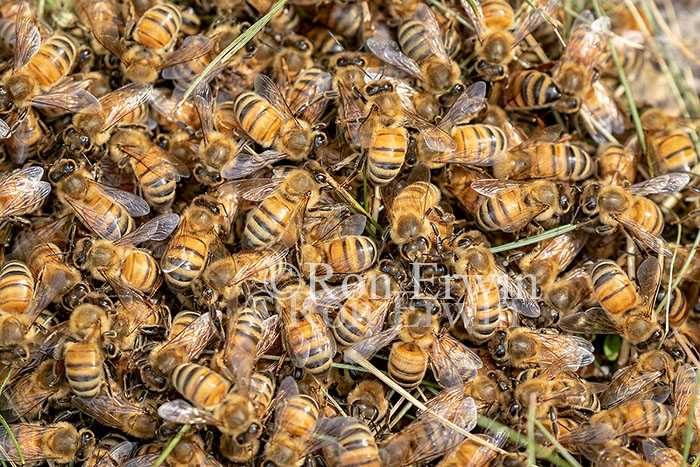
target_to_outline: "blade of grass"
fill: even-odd
[[[470,22],[458,14],[453,10],[438,0],[427,0],[432,4],[439,10],[449,16],[452,16],[458,22],[469,29],[473,31],[474,29]]]
[[[695,382],[693,388],[693,392],[688,411],[687,427],[684,440],[683,457],[683,461],[681,465],[686,465],[689,453],[692,434],[694,426],[695,408],[698,397],[698,390],[700,386],[700,369],[695,369]]]
[[[204,78],[217,66],[223,63],[246,45],[284,6],[288,0],[278,0],[273,6],[269,12],[253,24],[253,25],[240,35],[215,57],[212,61],[197,77],[187,89],[184,94],[178,105],[179,108],[187,99]]]
[[[183,435],[190,429],[191,425],[189,424],[184,424],[178,431],[169,443],[155,462],[152,467],[159,467],[165,460],[179,442]]]
[[[555,447],[566,461],[568,461],[572,467],[581,467],[581,465],[556,439],[542,424],[539,420],[535,419],[535,424],[537,427],[543,434]]]
[[[667,292],[672,290],[674,268],[678,250],[680,244],[682,232],[682,225],[679,221],[678,226],[676,243],[671,261],[669,273],[669,283],[667,288]],[[663,301],[667,302],[666,303],[665,326],[664,335],[660,342],[659,349],[660,349],[669,331],[669,325],[670,303],[669,297],[670,291],[664,297]],[[656,319],[659,308],[656,309],[652,315],[652,319]],[[678,217],[675,212],[671,211],[676,217]]]
[[[364,214],[376,229],[380,236],[384,234],[384,230],[378,223],[354,197],[341,185],[337,183],[334,178],[327,174],[326,175],[326,179],[331,186],[338,192],[339,192],[344,199],[349,202],[363,214]]]
[[[579,114],[590,124],[598,131],[610,142],[620,144],[618,140],[603,127],[588,111],[581,110]]]
[[[23,465],[26,463],[22,452],[19,444],[15,436],[12,432],[9,426],[2,415],[0,415],[0,422],[3,426],[12,442],[18,454],[21,464]]]
[[[429,413],[438,419],[444,425],[451,428],[469,439],[483,446],[493,449],[502,454],[506,454],[506,452],[476,436],[430,409],[410,394],[407,390],[400,386],[390,378],[384,374],[356,351],[352,348],[346,351],[345,356],[349,358],[353,361],[369,370],[375,376],[404,397],[414,405],[423,411]]]
[[[527,444],[528,461],[529,465],[535,465],[536,459],[535,445],[534,430],[535,412],[536,400],[535,395],[533,392],[530,396],[528,411],[527,427],[528,445]]]
[[[695,240],[686,260],[683,265],[677,277],[669,291],[667,291],[666,295],[655,311],[658,314],[668,299],[671,292],[677,288],[680,282],[685,274],[691,263],[700,244],[700,228],[698,232],[697,232]]]
[[[413,405],[410,401],[407,401],[405,405],[402,408],[402,409],[396,416],[389,424],[389,428],[393,428],[394,425],[399,422],[401,418],[403,418]]]
[[[579,224],[568,224],[549,230],[537,235],[513,242],[490,248],[489,251],[492,253],[497,253],[540,242],[540,241],[555,237],[561,234],[576,230],[587,223],[581,223]]]
[[[0,394],[2,394],[6,385],[14,370],[14,368],[10,368],[1,385],[0,386]]]
[[[539,7],[532,2],[532,0],[525,0],[525,3],[535,10],[544,21],[551,27],[555,34],[557,38],[564,47],[566,47],[566,43],[564,39],[561,35],[557,27],[548,16],[543,13]]]
[[[643,152],[646,156],[649,167],[650,176],[654,178],[650,155],[647,149],[647,144],[639,115],[626,74],[621,64],[617,51],[613,45],[612,39],[608,37],[608,44],[611,56],[617,69],[621,84],[625,90],[625,94],[627,98],[631,114],[639,140]],[[597,16],[601,17],[605,16],[599,4],[599,0],[593,0],[593,5]]]

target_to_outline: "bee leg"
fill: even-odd
[[[552,423],[552,428],[553,434],[556,440],[558,437],[559,432],[556,413],[554,409],[554,407],[550,407],[549,411],[550,419]]]
[[[213,321],[218,334],[221,339],[225,341],[225,336],[220,318],[220,311],[215,308],[214,304],[211,304],[209,310],[212,320]]]

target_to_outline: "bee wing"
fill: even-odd
[[[621,325],[605,310],[599,307],[595,307],[582,312],[578,312],[560,319],[558,325],[564,331],[580,333],[605,334],[619,334],[623,332]]]
[[[239,196],[244,199],[249,201],[258,202],[263,200],[271,195],[281,184],[285,179],[281,177],[276,178],[258,179],[237,180],[230,182],[233,189],[238,192]]]
[[[431,9],[423,3],[418,3],[415,10],[414,19],[421,22],[428,33],[425,37],[426,40],[431,52],[445,62],[450,64],[451,60],[445,48],[439,23]]]
[[[36,25],[28,2],[21,2],[18,6],[15,22],[15,44],[14,51],[13,72],[16,72],[26,65],[30,60],[38,51],[40,47],[41,39],[38,27]]]
[[[563,130],[563,126],[559,124],[555,124],[539,130],[535,132],[521,144],[511,149],[514,151],[520,151],[535,146],[540,143],[555,143],[559,138]]]
[[[359,132],[360,120],[364,117],[359,98],[353,94],[340,82],[338,82],[337,89],[342,105],[342,116],[341,121],[349,135],[350,139],[355,145],[360,146]]]
[[[196,319],[191,322],[176,335],[169,339],[163,347],[164,348],[172,347],[186,350],[187,355],[189,359],[193,359],[204,350],[216,333],[216,329],[213,323],[211,313],[205,312]]]
[[[585,244],[588,238],[588,234],[583,231],[574,231],[562,234],[547,241],[543,242],[543,247],[539,253],[535,256],[534,261],[540,262],[544,262],[552,259],[552,263],[559,267],[559,271],[565,269],[578,254]]]
[[[127,232],[121,232],[119,225],[119,218],[107,213],[108,209],[112,207],[112,201],[103,196],[99,200],[96,205],[89,205],[79,200],[68,197],[65,200],[82,222],[100,238],[114,241],[122,237]],[[97,211],[99,206],[103,207],[102,212]]]
[[[159,416],[165,420],[173,423],[201,425],[208,424],[215,425],[218,423],[215,417],[210,412],[203,410],[194,407],[184,400],[178,399],[163,403],[158,409]]]
[[[538,304],[532,293],[528,293],[521,285],[516,282],[497,264],[494,270],[494,275],[500,286],[505,288],[512,300],[512,307],[520,314],[527,317],[536,317],[540,316],[540,309]]]
[[[594,361],[593,353],[594,349],[592,344],[587,340],[577,336],[561,335],[550,336],[541,336],[540,342],[546,351],[540,357],[540,362],[548,366],[561,364],[566,366],[573,371],[579,370],[578,368],[589,365]]]
[[[221,170],[221,174],[224,178],[236,180],[248,176],[261,169],[272,166],[275,163],[287,157],[287,154],[271,150],[264,151],[263,153],[257,153],[245,147],[235,155],[235,156],[225,163]]]
[[[472,7],[467,0],[460,0],[470,22],[474,29],[478,39],[480,42],[483,41],[483,35],[487,28],[485,24],[484,19],[483,13],[479,4],[479,0],[474,0],[475,8]]]
[[[513,46],[518,44],[545,21],[545,17],[549,17],[559,5],[559,0],[548,0],[546,4],[542,5],[535,5],[536,8],[532,8],[533,4],[529,4],[532,9],[524,20],[520,21],[513,33]]]
[[[0,411],[7,422],[13,422],[25,416],[30,411],[45,401],[57,391],[54,387],[43,388],[32,381],[33,374],[29,374],[11,385],[0,400]],[[12,400],[17,398],[21,398],[21,404],[15,405]],[[9,396],[9,394],[17,394],[16,398]]]
[[[594,120],[605,130],[610,134],[619,134],[625,131],[625,120],[624,116],[610,92],[601,81],[594,81],[588,93],[583,97],[581,111],[587,113],[589,118],[582,120],[592,138],[599,144],[603,144],[608,141],[603,134],[588,121]]]
[[[107,113],[104,116],[103,129],[108,129],[119,123],[125,116],[132,112],[145,102],[147,101],[153,88],[151,84],[143,83],[130,83],[104,96],[99,100],[102,107],[102,111]]]
[[[433,161],[439,163],[453,163],[481,167],[488,167],[497,164],[506,160],[507,154],[504,152],[495,152],[489,153],[478,147],[473,147],[473,148],[456,151],[450,151],[439,154],[433,158]]]
[[[581,13],[575,22],[569,37],[569,41],[560,62],[572,61],[581,65],[591,72],[607,49],[606,44],[607,31],[610,29],[610,17],[602,17],[595,20],[593,14],[588,10]]]
[[[195,95],[193,99],[195,107],[201,123],[202,131],[205,141],[209,141],[214,130],[213,112],[212,111],[214,103],[210,87],[208,86],[201,86],[197,87]]]
[[[101,104],[97,98],[84,88],[84,83],[75,80],[71,78],[63,81],[57,85],[53,87],[49,91],[32,98],[32,105],[39,108],[59,108],[74,113],[98,113],[101,109]]]
[[[373,106],[368,114],[359,126],[358,131],[358,135],[360,146],[364,148],[369,148],[372,146],[376,131],[379,125],[378,107]]]
[[[0,460],[7,461],[19,465],[24,461],[29,462],[36,461],[40,461],[53,458],[46,448],[45,440],[56,435],[57,427],[19,423],[10,425],[0,433]],[[23,458],[22,460],[13,442],[7,432],[12,432],[13,439],[21,440],[20,448]]]
[[[289,120],[296,121],[296,118],[290,108],[283,94],[277,85],[267,76],[263,74],[261,74],[256,77],[254,85],[255,92],[267,100],[279,114],[281,118],[285,121]]]
[[[263,321],[263,334],[256,347],[256,359],[260,358],[263,355],[273,346],[280,336],[280,327],[281,323],[279,315],[276,314],[271,316]]]
[[[238,268],[236,272],[230,280],[227,285],[234,285],[243,282],[258,272],[268,269],[283,261],[290,250],[286,248],[278,250],[265,250],[260,256],[256,262],[247,262],[243,266]]]
[[[150,211],[150,207],[147,202],[138,196],[120,189],[119,189],[90,180],[89,183],[94,185],[98,189],[106,196],[123,207],[130,216],[137,217],[147,215]]]
[[[367,219],[363,214],[354,214],[352,215],[347,215],[339,219],[337,216],[330,216],[320,227],[320,231],[317,242],[328,240],[344,236],[356,236],[361,235],[365,228]]]
[[[0,140],[3,140],[9,137],[10,137],[12,132],[10,127],[5,121],[5,120],[0,119]]]
[[[456,144],[452,136],[440,127],[424,119],[417,114],[409,110],[404,109],[404,114],[409,126],[414,128],[420,132],[428,147],[436,151],[454,151],[456,148]]]
[[[215,44],[213,40],[208,37],[201,35],[196,35],[192,36],[187,36],[182,43],[181,47],[167,54],[161,63],[159,68],[163,69],[163,77],[166,79],[174,79],[165,76],[165,70],[176,65],[188,62],[194,60],[207,54],[211,51]]]
[[[662,371],[655,371],[642,373],[638,373],[635,367],[631,366],[623,370],[621,374],[616,374],[611,383],[599,396],[601,405],[607,409],[617,406],[634,398],[638,398],[640,394],[644,394],[653,387],[662,375]]]
[[[290,399],[298,395],[299,395],[299,389],[296,382],[292,376],[287,376],[280,384],[278,388],[274,405],[276,406],[275,413],[275,419],[274,430],[279,432],[281,418],[280,415],[283,410],[288,404]]]
[[[421,79],[422,75],[420,68],[416,61],[408,57],[402,53],[398,44],[391,39],[380,37],[372,37],[366,40],[366,47],[374,54],[383,61],[398,68],[403,71],[416,78]]]
[[[99,271],[112,288],[122,306],[131,314],[129,321],[129,327],[126,334],[130,335],[144,325],[151,317],[155,315],[155,319],[149,321],[161,323],[164,321],[164,316],[163,308],[155,305],[141,292],[132,288],[122,280],[119,275],[103,271]]]
[[[102,46],[121,60],[125,56],[126,50],[123,44],[117,25],[112,22],[102,21],[93,26],[92,31],[95,38]]]
[[[370,336],[354,344],[351,348],[366,359],[372,358],[376,352],[391,342],[399,333],[402,327],[401,325],[396,325],[382,332]],[[346,351],[344,359],[350,363],[358,363],[351,359],[351,358]]]
[[[612,214],[611,217],[621,224],[633,237],[640,241],[643,245],[664,256],[670,257],[674,254],[668,247],[665,240],[649,231],[648,229],[635,221],[625,216]]]
[[[663,193],[672,193],[681,191],[690,181],[689,175],[685,173],[668,173],[670,174],[661,175],[651,179],[633,185],[629,187],[629,191],[633,194],[640,196],[644,196],[652,194]]]
[[[440,121],[438,126],[447,131],[453,127],[458,122],[462,122],[471,121],[483,107],[486,101],[487,86],[485,82],[479,81],[469,86],[456,100]]]
[[[119,145],[118,149],[125,154],[148,168],[149,171],[166,180],[173,180],[178,181],[183,177],[187,177],[190,175],[189,170],[186,165],[179,160],[168,153],[162,148],[154,144],[145,151],[139,147],[126,145]]]
[[[649,308],[649,316],[650,314],[650,308],[654,301],[661,282],[662,272],[661,266],[659,261],[656,257],[650,256],[643,261],[638,268],[637,273],[637,277],[640,287],[639,293],[642,299],[642,303]]]
[[[136,245],[145,241],[151,240],[156,241],[161,241],[167,238],[178,226],[180,218],[178,214],[171,213],[160,215],[144,223],[132,232],[124,236],[115,242],[117,245]]]
[[[40,180],[44,173],[44,169],[38,166],[33,166],[16,170],[4,175],[0,179],[0,199],[4,199],[0,211],[0,218],[20,214],[24,214],[29,209],[38,207],[49,194],[51,190],[50,183]]]
[[[448,388],[463,385],[465,377],[473,374],[474,370],[481,368],[483,364],[481,360],[473,351],[463,344],[450,336],[446,334],[434,339],[430,347],[430,356],[433,367],[435,370],[438,381],[443,387]]]
[[[602,423],[600,424],[591,425],[589,424],[580,426],[572,431],[566,431],[560,434],[558,441],[562,444],[580,444],[585,443],[595,445],[603,444],[614,439],[618,436],[618,430],[607,424]]]
[[[302,307],[308,309],[318,309],[337,308],[344,302],[364,289],[365,284],[362,280],[348,285],[342,285],[331,287],[326,287],[319,291],[315,291],[306,298],[303,302]]]
[[[692,366],[687,363],[683,363],[677,371],[673,389],[673,396],[674,408],[676,416],[680,416],[687,413],[691,399],[692,399],[695,387],[696,375],[696,371]]]
[[[325,107],[325,105],[316,105],[323,102],[319,96],[323,95],[332,88],[332,75],[326,71],[315,76],[313,80],[309,81],[306,85],[309,89],[309,93],[299,93],[295,100],[289,102],[288,106],[293,114],[297,115],[304,106],[314,103],[315,104],[303,111],[306,121],[314,121],[319,114]]]

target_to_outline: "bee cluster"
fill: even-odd
[[[671,71],[653,41],[664,16],[647,0],[594,2],[457,0],[221,0],[197,2],[152,0],[5,0],[0,5],[0,136],[2,148],[0,174],[0,460],[4,465],[167,466],[261,465],[266,467],[461,465],[682,465],[700,458],[699,366],[700,202],[696,179],[700,144],[693,115],[692,83],[670,90],[663,77]],[[677,4],[690,17],[698,18],[698,6]],[[692,90],[688,104],[668,98]],[[697,65],[696,50],[680,48]]]

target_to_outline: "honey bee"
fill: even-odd
[[[641,114],[641,122],[647,136],[650,153],[658,162],[663,173],[674,172],[686,172],[692,169],[697,163],[699,157],[692,138],[693,128],[698,126],[698,122],[687,121],[670,117],[660,109],[651,108]]]
[[[591,445],[598,445],[603,444],[615,446],[621,443],[621,438],[627,436],[640,436],[644,437],[663,436],[670,432],[673,427],[674,418],[673,412],[669,407],[652,400],[637,400],[625,403],[613,408],[601,411],[593,415],[588,423],[570,432],[561,434],[559,440],[563,444],[572,444],[585,443]]]
[[[277,307],[284,329],[284,343],[292,361],[297,368],[303,368],[311,374],[324,378],[331,366],[332,360],[336,352],[336,342],[331,332],[326,325],[320,313],[315,308],[309,287],[304,284],[290,284],[283,287],[277,298]]]
[[[64,33],[56,33],[43,40],[27,3],[19,3],[15,24],[14,58],[11,68],[3,76],[0,83],[13,107],[17,109],[23,109],[32,105],[62,108],[74,112],[99,110],[99,104],[94,96],[82,88],[80,82],[67,78],[76,63],[78,55],[78,45],[72,37]]]
[[[565,143],[556,142],[562,128],[557,125],[538,132],[520,145],[509,150],[507,160],[494,166],[494,174],[496,178],[526,179],[537,178],[547,178],[565,181],[578,181],[587,179],[591,176],[595,168],[592,158],[582,149],[576,146]]]
[[[475,49],[477,59],[476,70],[479,75],[489,81],[497,81],[502,79],[506,76],[508,67],[515,57],[519,43],[540,25],[558,6],[558,0],[543,1],[537,6],[532,5],[532,9],[527,16],[516,25],[514,25],[514,11],[508,2],[501,0],[484,0],[476,3],[476,8],[472,8],[466,0],[462,0],[462,4],[475,31],[478,39]]]
[[[360,214],[348,216],[339,220],[333,217],[328,219],[325,226],[314,241],[303,245],[301,253],[306,278],[311,274],[312,265],[324,265],[331,268],[328,272],[335,274],[354,274],[361,273],[370,268],[376,261],[378,252],[377,245],[371,238],[361,235],[365,228],[366,217]],[[335,224],[329,225],[329,221]]]
[[[401,314],[400,323],[384,331],[368,337],[354,344],[351,348],[367,359],[399,336],[400,341],[392,345],[389,356],[388,369],[390,376],[401,386],[411,388],[418,386],[422,381],[430,359],[438,381],[445,387],[461,386],[466,378],[473,376],[473,372],[483,366],[480,358],[465,345],[447,333],[439,331],[439,323],[433,314],[442,307],[435,297],[419,296],[414,299],[413,305]]]
[[[130,83],[101,97],[99,101],[101,108],[97,113],[75,114],[72,121],[73,129],[66,134],[67,142],[79,150],[86,149],[94,145],[100,146],[108,142],[114,128],[117,124],[122,125],[139,124],[145,122],[148,115],[147,101],[152,90],[152,86],[141,83]]]
[[[200,437],[196,435],[190,435],[181,439],[172,451],[167,457],[167,464],[176,467],[191,467],[195,466],[208,467],[222,467],[222,465],[207,452],[204,447],[204,443]],[[140,465],[146,465],[146,460]]]
[[[351,407],[351,415],[367,423],[371,426],[384,418],[388,410],[388,403],[386,399],[386,386],[382,383],[374,379],[364,379],[358,383],[347,396],[346,401]]]
[[[547,108],[557,104],[562,98],[562,93],[556,84],[548,74],[535,70],[518,71],[509,76],[505,91],[506,109],[531,110],[536,109]]]
[[[332,90],[337,96],[338,119],[346,126],[346,140],[350,141],[357,146],[360,146],[359,133],[359,127],[364,116],[363,111],[364,102],[361,98],[365,83],[365,72],[368,64],[366,57],[356,53],[343,52],[331,58],[329,66],[332,73]]]
[[[661,272],[658,259],[649,256],[639,267],[637,274],[641,289],[637,292],[628,277],[616,264],[609,261],[603,261],[598,264],[592,275],[593,288],[602,308],[594,308],[562,318],[559,323],[560,328],[568,331],[603,334],[621,334],[641,350],[645,350],[658,343],[663,334],[661,327],[652,317],[652,310],[661,278]],[[611,288],[616,284],[620,289]]]
[[[134,246],[145,241],[161,241],[168,237],[178,224],[180,217],[176,214],[165,214],[156,217],[144,223],[137,229],[115,241],[103,240],[97,240],[86,237],[78,241],[73,252],[73,260],[77,267],[89,271],[95,279],[109,281],[116,277],[120,277],[122,282],[131,288],[146,293],[150,293],[160,278],[157,261],[147,252]]]
[[[88,304],[83,304],[74,310],[70,318],[70,334],[71,340],[65,342],[63,349],[63,355],[65,370],[65,376],[72,392],[79,397],[88,399],[98,395],[105,381],[105,353],[102,346],[104,333],[109,329],[110,324],[106,314],[101,308]]]
[[[300,161],[325,142],[325,135],[312,127],[310,123],[295,117],[295,112],[300,109],[290,109],[289,104],[280,90],[269,77],[261,74],[255,79],[255,92],[243,92],[236,97],[234,104],[235,114],[239,125],[251,139],[266,148],[273,147],[276,154],[271,158],[266,158],[264,162],[249,161],[259,167],[281,159],[283,153],[289,160]],[[308,96],[308,102],[313,101],[314,97]],[[320,92],[320,86],[315,88],[316,92]]]
[[[83,223],[99,237],[106,240],[114,241],[131,232],[134,228],[134,222],[132,216],[142,216],[150,213],[150,208],[144,200],[130,193],[101,184],[93,178],[87,168],[83,164],[71,159],[63,159],[52,166],[49,172],[48,179],[56,186],[58,198],[66,205],[70,207]]]
[[[653,464],[646,462],[635,452],[628,448],[617,446],[612,446],[603,448],[599,446],[588,446],[580,445],[577,449],[596,466],[613,465],[626,465],[644,467],[651,467]]]
[[[95,442],[93,433],[85,429],[79,431],[72,425],[66,422],[60,422],[52,425],[40,425],[36,423],[22,423],[9,425],[8,431],[0,434],[0,460],[11,462],[20,463],[22,458],[27,462],[53,461],[64,465],[75,460],[84,460],[90,456]],[[16,440],[20,453],[12,440]],[[12,439],[7,433],[12,432]]]
[[[0,410],[4,419],[9,422],[14,422],[24,417],[28,419],[36,419],[42,412],[45,404],[66,397],[69,389],[60,381],[60,375],[57,371],[55,360],[50,359],[43,362],[33,371],[15,382],[4,392],[0,401]]]
[[[32,166],[21,169],[18,169],[0,176],[0,222],[15,216],[20,216],[34,211],[38,209],[49,194],[51,190],[50,183],[41,180],[44,172],[43,168],[36,166]]]
[[[328,458],[331,463],[338,465],[342,465],[356,467],[367,465],[367,466],[378,467],[381,465],[378,452],[378,448],[373,435],[370,431],[368,427],[358,420],[352,417],[336,418],[333,422],[338,432],[337,441],[324,449],[324,457]]]
[[[331,74],[323,70],[323,68],[317,65],[307,67],[303,70],[292,84],[287,91],[286,101],[289,103],[289,107],[304,120],[308,122],[315,122],[324,111],[328,103],[328,99],[322,97],[331,90],[332,84],[332,79]]]
[[[432,411],[420,413],[416,419],[397,433],[388,438],[380,447],[380,457],[383,465],[393,464],[400,465],[409,465],[429,460],[449,452],[460,445],[465,437],[444,423],[433,414],[437,414],[469,432],[475,426],[477,415],[474,401],[469,397],[464,396],[461,386],[444,391],[426,404]]]
[[[203,292],[203,301],[208,304],[212,304],[221,300],[227,304],[241,295],[243,284],[249,281],[259,283],[271,283],[282,277],[286,270],[284,259],[288,253],[288,249],[277,250],[245,251],[234,254],[215,261],[207,266],[199,280],[204,283]]]
[[[304,36],[296,34],[288,34],[282,39],[280,52],[274,55],[272,66],[279,83],[290,83],[295,81],[303,71],[313,66],[313,61],[312,56],[314,51],[312,42]]]
[[[123,129],[114,134],[110,141],[110,145],[115,145],[114,155],[119,159],[120,167],[129,162],[146,201],[158,212],[167,212],[172,206],[178,181],[182,178],[189,176],[189,171],[185,165],[153,142],[142,132],[135,130]]]
[[[593,362],[593,346],[585,339],[575,336],[542,333],[522,327],[515,327],[509,329],[497,331],[488,344],[491,355],[498,364],[516,368],[526,368],[539,365],[548,366],[564,366],[574,371]]]
[[[371,33],[370,28],[370,22],[372,19],[372,13],[369,8],[369,4],[364,1],[355,2],[333,1],[329,7],[322,10],[319,14],[319,20],[338,36],[359,44]]]
[[[150,366],[141,369],[142,380],[154,390],[164,390],[167,383],[170,379],[173,370],[179,365],[194,361],[214,337],[215,330],[210,313],[199,315],[192,311],[182,311],[173,317],[173,321],[166,341],[152,349],[148,359]]]
[[[578,231],[574,231],[557,236],[542,242],[520,260],[518,264],[522,272],[526,274],[531,274],[534,278],[535,283],[540,289],[548,291],[559,275],[563,271],[567,268],[582,249],[589,237],[586,233]]]
[[[667,447],[664,443],[657,439],[650,438],[642,440],[642,450],[646,459],[653,465],[665,466],[682,465],[683,461],[683,457],[680,452],[672,448]]]
[[[484,179],[471,182],[471,189],[486,198],[477,205],[476,218],[477,224],[481,229],[489,231],[498,230],[506,232],[516,232],[522,229],[533,220],[541,223],[557,219],[570,210],[571,204],[567,190],[548,180],[539,180],[530,182],[490,179]]]
[[[209,260],[212,253],[211,248],[218,239],[218,233],[222,227],[219,222],[221,212],[215,199],[206,195],[200,195],[194,199],[191,205],[187,207],[180,219],[180,224],[173,235],[161,260],[161,268],[164,273],[166,282],[172,290],[184,290],[201,274]]]
[[[670,328],[675,329],[682,328],[686,321],[687,321],[690,314],[690,307],[683,291],[677,288],[672,290],[670,299],[668,301],[668,314],[667,318],[669,323]],[[663,300],[666,293],[663,289],[657,296],[657,300]],[[664,306],[664,312],[666,311]]]
[[[690,404],[696,385],[696,380],[697,376],[696,371],[691,365],[683,363],[679,365],[674,382],[672,395],[674,414],[674,418],[673,429],[668,433],[667,442],[672,447],[682,451],[686,445],[688,422],[692,423],[691,434],[689,439],[691,452],[696,452],[700,445],[700,439],[698,431],[700,424],[700,409],[695,409],[693,414],[689,416]]]
[[[134,43],[127,48],[116,24],[111,21],[99,22],[92,30],[96,40],[120,60],[122,72],[128,80],[138,83],[151,83],[156,81],[161,70],[192,58],[192,54],[202,53],[198,49],[199,44],[194,44],[190,47],[170,52],[177,38],[182,22],[182,15],[179,7],[171,3],[163,2],[153,6],[143,13],[131,32],[131,38]]]
[[[526,139],[524,132],[516,123],[509,118],[505,110],[501,107],[489,105],[486,109],[482,123],[499,127],[504,133],[505,133],[509,147],[515,147],[523,143]]]
[[[601,404],[607,409],[614,407],[633,399],[647,399],[659,389],[670,390],[674,373],[674,362],[672,357],[663,350],[652,350],[641,355],[634,364],[619,370],[614,376],[610,384],[600,395]]]
[[[35,111],[30,108],[26,112],[19,115],[13,112],[15,119],[10,121],[9,125],[14,128],[9,136],[4,141],[6,149],[15,163],[19,165],[23,164],[30,155],[39,152],[42,145],[47,134],[47,129],[41,120],[37,118]],[[2,136],[2,130],[0,127],[0,136]]]
[[[502,431],[491,434],[482,434],[474,435],[484,441],[483,445],[470,439],[465,439],[458,447],[454,448],[452,452],[448,453],[438,465],[440,467],[457,467],[463,465],[469,465],[475,467],[491,465],[492,460],[496,458],[499,453],[488,445],[500,448],[505,444],[507,437]]]
[[[141,439],[150,439],[154,437],[159,423],[155,410],[147,404],[139,404],[128,401],[113,381],[107,381],[95,396],[89,398],[74,396],[72,401],[76,408],[88,416],[93,418],[103,425],[118,429],[131,436]]]
[[[461,90],[463,85],[459,82],[460,76],[459,66],[449,56],[445,48],[441,30],[438,22],[430,8],[423,4],[417,4],[413,21],[405,22],[400,29],[399,34],[400,47],[393,40],[383,37],[372,37],[366,40],[366,47],[382,60],[419,80],[423,89],[430,94],[441,95],[452,92],[456,88]],[[421,23],[421,35],[411,35],[411,25],[415,22]]]
[[[264,462],[281,467],[302,467],[305,458],[312,450],[321,447],[315,439],[315,435],[319,434],[316,429],[320,416],[320,412],[317,404],[311,397],[299,394],[298,388],[292,377],[289,376],[282,381],[278,390],[278,399],[276,411],[274,428],[270,439],[263,450]]]
[[[629,144],[623,146],[618,143],[609,142],[599,146],[596,155],[600,178],[606,183],[623,184],[627,182],[633,183],[636,177],[636,155],[631,149]]]
[[[598,214],[599,222],[604,225],[597,230],[603,232],[611,230],[619,225],[623,227],[645,246],[666,256],[671,256],[672,252],[668,248],[663,240],[659,237],[665,225],[663,216],[658,206],[645,196],[657,193],[671,193],[680,191],[689,181],[688,174],[671,173],[641,182],[626,188],[616,185],[601,185],[594,182],[585,187],[582,195],[583,199],[583,212],[589,215]]]
[[[470,244],[470,237],[466,234],[455,239],[454,255],[455,253],[454,268],[456,273],[465,278],[464,304],[461,312],[465,328],[471,340],[477,343],[484,343],[492,337],[499,325],[499,321],[502,313],[501,302],[501,289],[505,290],[515,298],[514,303],[518,302],[517,311],[524,316],[535,317],[540,316],[540,310],[535,300],[529,297],[524,289],[509,277],[507,273],[496,263],[494,257],[485,246]]]
[[[122,465],[129,459],[136,448],[136,444],[119,435],[111,434],[102,439],[96,444],[91,456],[83,463],[87,467],[110,467]]]
[[[318,184],[310,172],[304,169],[297,169],[282,177],[277,177],[270,179],[256,179],[249,181],[245,180],[240,184],[239,196],[245,200],[261,202],[258,206],[249,213],[241,239],[244,250],[259,250],[265,248],[269,248],[278,243],[285,247],[290,247],[296,244],[300,231],[300,227],[307,207],[314,207],[320,195]]]

